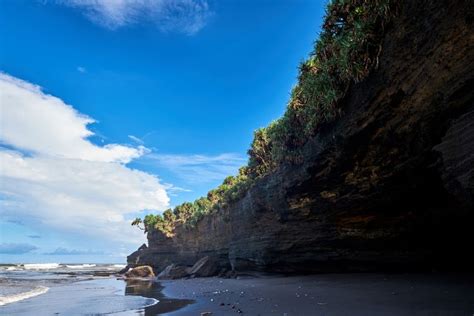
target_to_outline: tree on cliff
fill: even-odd
[[[141,218],[137,217],[132,221],[131,225],[133,226],[137,226],[139,229],[144,230],[146,229],[144,227],[140,227],[140,226],[143,222]]]

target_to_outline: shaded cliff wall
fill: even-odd
[[[363,82],[352,85],[343,101],[345,112],[336,122],[325,126],[305,148],[305,160],[302,164],[282,166],[273,174],[259,180],[241,200],[200,221],[195,228],[176,227],[174,238],[168,238],[159,232],[148,234],[149,247],[128,257],[131,263],[150,264],[159,270],[170,263],[190,265],[204,255],[210,255],[218,259],[222,266],[239,270],[255,270],[281,272],[312,272],[333,270],[424,269],[470,266],[468,244],[474,211],[474,45],[472,4],[467,1],[402,1],[400,13],[386,29],[377,68]]]

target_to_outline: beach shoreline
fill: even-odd
[[[252,315],[353,315],[470,315],[474,313],[474,275],[422,274],[386,274],[362,273],[360,274],[328,274],[284,277],[280,276],[245,277],[237,279],[201,278],[161,281],[164,296],[176,299],[193,299],[195,303],[165,315],[200,315],[208,311],[214,315],[234,315],[239,314]]]
[[[399,274],[368,273],[326,274],[295,276],[256,274],[240,274],[235,278],[221,278],[217,277],[168,280],[157,280],[122,279],[113,274],[107,277],[87,277],[81,274],[84,279],[63,281],[64,274],[47,274],[40,280],[47,280],[52,287],[42,294],[0,307],[0,312],[8,314],[27,315],[33,310],[42,315],[58,313],[72,315],[80,315],[94,313],[102,313],[122,315],[166,315],[170,316],[191,315],[200,315],[207,312],[213,315],[337,315],[389,315],[472,315],[474,311],[474,274],[409,273]],[[51,284],[50,280],[62,282]],[[46,279],[56,276],[61,279]],[[26,270],[19,273],[33,273]]]
[[[128,280],[118,277],[117,272],[123,266],[115,264],[74,264],[42,263],[40,264],[3,264],[0,270],[0,314],[11,315],[51,315],[55,314],[68,315],[101,314],[134,315],[138,313],[151,312],[155,314],[166,312],[180,308],[192,301],[163,299],[164,302],[176,302],[176,304],[161,304],[161,285],[151,280]]]

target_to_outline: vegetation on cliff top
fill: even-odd
[[[248,151],[249,159],[248,165],[241,168],[237,176],[228,176],[219,187],[208,192],[207,197],[202,197],[191,203],[187,202],[166,211],[161,215],[147,215],[143,220],[145,232],[156,229],[171,237],[176,225],[193,226],[203,217],[242,197],[257,179],[272,173],[283,163],[295,164],[303,162],[302,149],[309,139],[317,133],[322,124],[332,121],[342,113],[341,100],[352,83],[358,82],[367,76],[371,69],[377,67],[384,27],[394,13],[395,0],[332,0],[328,4],[321,35],[308,59],[300,64],[297,85],[293,88],[286,112],[280,119],[274,121],[268,126],[255,131],[253,141]],[[139,225],[143,221],[138,217],[131,225]]]

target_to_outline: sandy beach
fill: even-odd
[[[327,315],[387,315],[472,315],[474,311],[474,275],[407,274],[397,275],[371,274],[327,274],[322,275],[291,277],[265,276],[261,277],[241,277],[237,279],[205,278],[165,281],[160,283],[164,286],[163,294],[169,298],[192,299],[195,303],[165,315],[199,315],[204,312],[210,312],[214,315]]]

